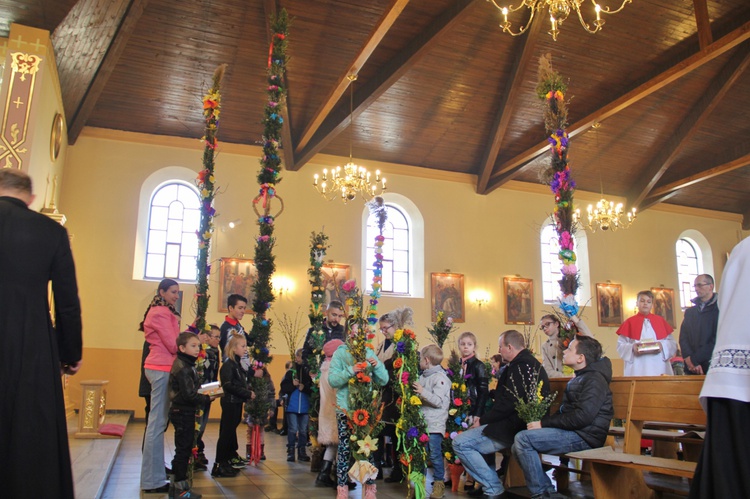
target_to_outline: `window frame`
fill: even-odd
[[[382,197],[386,205],[394,206],[403,214],[409,228],[408,282],[409,292],[405,293],[382,292],[382,296],[392,296],[402,298],[425,298],[424,247],[424,220],[420,211],[410,199],[398,193],[384,193]],[[372,281],[372,269],[368,270],[368,266],[373,262],[368,262],[368,246],[372,245],[374,241],[368,240],[367,231],[367,226],[370,215],[369,209],[365,206],[362,212],[361,225],[361,278],[362,288],[370,292]]]

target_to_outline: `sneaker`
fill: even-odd
[[[161,494],[168,493],[170,488],[169,484],[165,484],[162,486],[157,488],[151,489],[143,489],[143,493],[148,494]]]
[[[249,464],[250,460],[249,458],[244,458],[241,456],[237,455],[236,458],[237,459],[241,461],[245,464]]]
[[[227,464],[225,465],[219,465],[219,463],[215,463],[211,472],[212,476],[217,478],[222,477],[233,477],[238,475],[239,470],[232,467]]]
[[[200,461],[195,461],[193,466],[194,471],[206,471],[208,470],[208,466],[202,462]]]
[[[247,463],[242,459],[238,457],[235,457],[230,460],[228,464],[233,468],[236,469],[242,469],[246,467]]]

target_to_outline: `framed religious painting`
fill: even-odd
[[[651,292],[654,294],[653,313],[664,318],[673,329],[677,326],[675,325],[674,302],[674,289],[668,288],[651,288]]]
[[[453,318],[454,323],[465,323],[464,283],[464,275],[452,273],[431,273],[431,322],[437,321],[437,315],[441,311],[447,316]]]
[[[345,296],[342,290],[343,283],[350,279],[351,272],[350,265],[331,263],[326,263],[321,268],[321,275],[323,287],[325,294],[325,308],[332,301],[338,301],[345,305]]]
[[[608,327],[616,327],[621,325],[623,321],[622,291],[622,284],[603,283],[596,283],[596,295],[598,310],[598,325]]]
[[[220,258],[219,286],[219,297],[218,312],[228,313],[227,302],[228,297],[232,294],[238,294],[247,298],[248,302],[247,312],[252,313],[252,304],[255,298],[254,294],[253,285],[257,278],[257,270],[253,260],[236,258]]]
[[[504,277],[504,284],[505,308],[505,323],[509,324],[530,325],[534,325],[533,302],[533,280],[519,277]]]

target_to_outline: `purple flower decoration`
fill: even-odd
[[[446,369],[446,374],[450,377],[452,377],[454,374],[452,370],[450,369]]]
[[[410,438],[416,438],[419,436],[419,432],[417,428],[416,427],[412,427],[408,430],[407,435]]]
[[[399,341],[396,346],[396,350],[400,353],[404,353],[405,349],[405,344],[403,341]]]

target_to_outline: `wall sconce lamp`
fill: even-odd
[[[638,313],[638,311],[637,298],[633,298],[627,301],[629,302],[630,307],[633,311],[634,315]]]
[[[484,305],[488,304],[490,300],[490,296],[489,293],[483,290],[475,290],[470,293],[470,300],[474,303],[480,308]]]
[[[276,276],[272,278],[272,290],[275,296],[281,298],[284,294],[288,294],[294,290],[295,284],[293,280],[285,276]]]
[[[243,223],[242,219],[236,219],[229,222],[225,225],[221,225],[221,231],[224,232],[228,229],[230,229],[230,230],[235,228]]]

